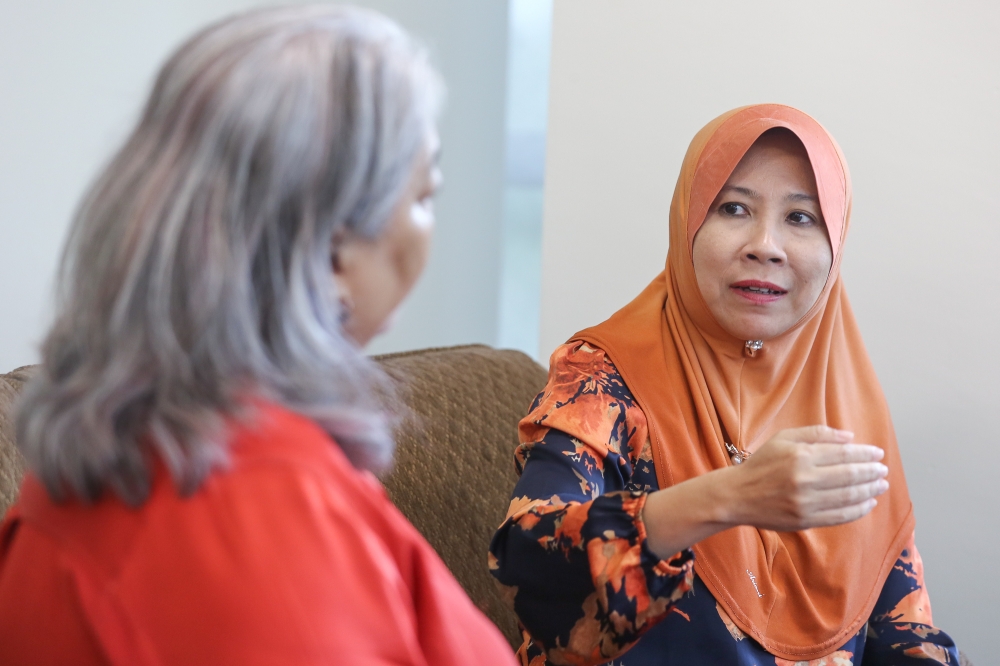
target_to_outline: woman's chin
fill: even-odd
[[[376,329],[371,337],[378,337],[390,331],[395,325],[398,318],[398,309],[391,312]]]
[[[723,324],[723,328],[729,333],[740,340],[768,340],[778,336],[785,332],[791,326],[786,326],[781,322],[767,320],[761,321],[757,318],[754,318],[758,320],[733,322],[729,325]]]

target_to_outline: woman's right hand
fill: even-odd
[[[811,426],[780,431],[743,463],[728,470],[728,486],[732,493],[728,522],[778,531],[791,531],[850,522],[868,514],[877,504],[876,498],[888,489],[887,474],[889,469],[880,462],[884,455],[883,450],[873,445],[853,443],[853,433],[822,426]]]
[[[780,431],[741,464],[710,472],[648,495],[642,516],[650,548],[661,557],[666,558],[722,530],[739,525],[747,525],[778,531],[791,531],[850,522],[868,514],[877,503],[874,498],[888,490],[887,467],[879,462],[885,454],[879,447],[853,443],[853,434],[823,426],[811,426]]]

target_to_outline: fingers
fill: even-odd
[[[871,500],[887,491],[889,486],[888,482],[883,479],[880,479],[866,483],[860,484],[818,492],[814,498],[812,512],[813,514],[831,510],[841,509],[860,504]]]
[[[830,465],[861,462],[876,462],[884,458],[884,452],[881,448],[868,444],[852,444],[854,435],[849,431],[836,429],[822,425],[815,425],[785,430],[777,434],[781,439],[810,445],[810,453],[814,455],[813,465]]]
[[[842,488],[871,482],[883,479],[888,475],[888,467],[878,462],[870,462],[827,466],[817,469],[811,487],[821,490]]]
[[[748,522],[759,526],[773,525],[780,529],[804,529],[850,522],[868,514],[877,504],[876,498],[888,490],[888,467],[881,462],[886,454],[880,447],[853,442],[853,433],[819,425],[780,431],[758,450],[745,467],[748,491],[741,496],[750,499],[751,514],[757,517]]]
[[[813,444],[807,448],[814,464],[818,466],[837,465],[855,463],[879,462],[884,456],[884,451],[879,447],[867,444],[844,443],[846,444]]]
[[[887,491],[888,482],[880,478],[871,482],[823,491],[815,491],[809,501],[798,508],[799,518],[797,529],[806,529],[813,527],[835,525],[853,521],[869,513],[877,504],[876,497]]]
[[[809,527],[817,527],[838,525],[853,521],[863,517],[872,511],[878,503],[874,498],[861,503],[845,507],[818,512],[811,517]]]

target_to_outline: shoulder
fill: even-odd
[[[201,663],[256,659],[253,654],[286,654],[290,663],[318,663],[331,654],[409,663],[419,642],[413,611],[413,592],[421,583],[425,543],[391,503],[374,477],[354,469],[329,436],[302,416],[268,409],[246,427],[233,429],[230,467],[212,475],[192,497],[180,497],[167,482],[159,485],[144,511],[144,524],[114,580],[114,605],[166,662],[184,663],[196,653]],[[392,622],[395,638],[379,640],[371,630],[385,619]]]
[[[628,451],[629,456],[638,455],[642,444],[647,438],[646,418],[609,357],[603,350],[581,341],[574,341],[557,348],[551,357],[547,384],[535,400],[529,413],[521,422],[519,431],[522,444],[542,441],[551,430],[562,432],[591,448],[599,455],[618,454]]]
[[[556,348],[550,356],[550,380],[552,372],[587,374],[604,373],[619,374],[610,358],[605,351],[589,343],[577,340],[566,343]]]
[[[385,547],[391,560],[419,541],[419,536],[392,504],[380,483],[369,473],[355,469],[334,441],[314,421],[266,404],[229,428],[229,459],[188,496],[180,493],[161,464],[157,469],[149,499],[139,507],[129,507],[110,495],[93,505],[53,502],[35,479],[28,477],[20,508],[25,521],[43,532],[69,558],[97,578],[117,586],[159,585],[159,575],[174,576],[177,587],[250,584],[254,575],[260,584],[280,578],[293,570],[308,571],[335,566],[338,561],[357,555],[340,542],[356,544],[362,552]]]
[[[331,654],[362,663],[418,663],[429,628],[416,611],[421,602],[437,609],[457,609],[464,618],[455,625],[486,640],[496,639],[435,553],[391,503],[379,483],[371,475],[354,469],[333,441],[316,425],[298,414],[267,408],[231,429],[231,460],[190,496],[180,496],[164,473],[160,475],[148,502],[134,510],[111,500],[92,507],[76,507],[62,517],[73,533],[55,530],[62,561],[75,571],[80,608],[103,646],[129,652],[124,662],[145,663],[136,656],[154,654],[165,663],[256,662],[262,654],[283,655],[288,663],[327,663]]]
[[[232,423],[228,432],[230,458],[227,467],[206,482],[206,489],[212,489],[214,483],[220,491],[246,496],[246,500],[252,502],[259,499],[253,485],[260,483],[285,483],[290,490],[310,486],[322,486],[324,496],[340,496],[341,501],[356,501],[365,496],[367,504],[374,498],[387,501],[381,486],[372,474],[354,467],[336,442],[315,422],[307,417],[267,403],[259,405],[240,420]]]
[[[435,552],[390,501],[380,483],[369,473],[356,470],[333,441],[315,424],[301,416],[268,410],[244,431],[234,431],[232,469],[216,477],[203,488],[204,509],[192,518],[179,548],[169,544],[179,536],[161,528],[146,537],[143,553],[136,553],[129,573],[138,585],[121,585],[132,593],[121,600],[133,616],[144,618],[158,645],[168,646],[176,635],[201,635],[202,627],[215,627],[205,640],[221,661],[233,660],[232,644],[242,641],[249,653],[270,652],[295,655],[288,663],[326,663],[332,654],[357,663],[418,663],[441,631],[449,638],[442,643],[459,644],[467,639],[450,632],[466,632],[488,642],[496,638],[487,621],[481,618]],[[186,615],[174,620],[178,631],[163,623],[156,603],[147,601],[150,587],[160,586],[163,574],[179,579],[173,599]],[[227,636],[218,632],[218,618],[227,618],[233,633]],[[454,630],[446,628],[452,611],[462,618],[451,617]]]
[[[558,347],[550,357],[550,365],[548,379],[544,393],[559,396],[569,401],[575,401],[586,395],[603,396],[615,400],[623,401],[631,405],[634,401],[632,395],[610,357],[601,349],[583,341],[574,341]]]
[[[215,534],[225,534],[227,539],[249,548],[261,558],[279,557],[285,562],[310,549],[326,549],[326,556],[343,555],[342,549],[331,551],[337,539],[357,539],[361,532],[370,536],[360,540],[372,548],[375,544],[411,541],[417,536],[389,500],[382,486],[371,473],[354,468],[336,443],[313,420],[274,406],[264,406],[230,430],[230,460],[226,468],[209,477],[201,488],[190,498],[179,497],[167,483],[158,487],[159,495],[153,499],[149,518],[150,522],[181,520],[190,523],[190,530],[205,530],[204,539],[212,541]]]

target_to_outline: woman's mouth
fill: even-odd
[[[788,291],[772,283],[756,280],[744,280],[730,285],[730,288],[740,296],[755,304],[764,304],[773,302],[781,298]]]

